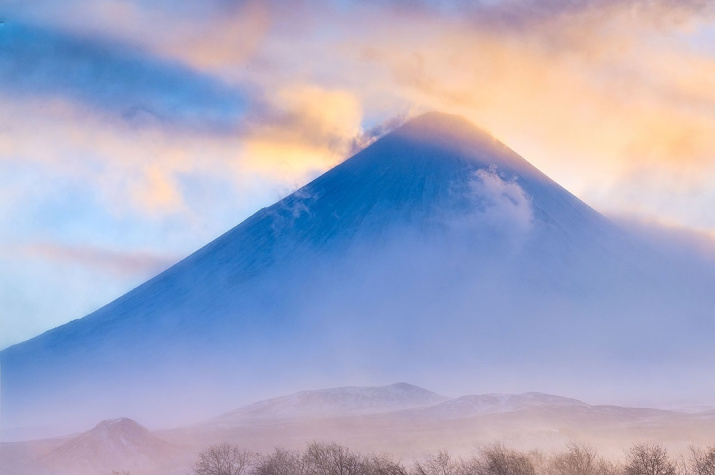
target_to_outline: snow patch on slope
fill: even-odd
[[[319,390],[303,391],[290,395],[255,403],[219,417],[223,420],[248,419],[276,419],[338,416],[382,413],[432,405],[447,400],[447,398],[422,388],[405,383],[397,383],[392,385],[376,387],[345,387]]]

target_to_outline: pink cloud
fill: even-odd
[[[179,260],[174,256],[163,256],[147,252],[131,251],[123,251],[87,246],[75,246],[49,242],[25,245],[18,250],[28,258],[72,264],[73,267],[83,267],[95,271],[99,271],[103,274],[111,274],[120,277],[148,278],[162,271]]]

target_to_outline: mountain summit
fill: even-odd
[[[52,426],[62,430],[123,414],[154,424],[175,424],[208,417],[266,395],[306,387],[402,380],[464,393],[475,389],[525,391],[539,388],[582,396],[584,392],[623,389],[602,381],[625,381],[629,391],[645,390],[639,382],[662,364],[666,349],[671,363],[688,355],[671,337],[687,338],[688,322],[706,322],[702,295],[682,300],[683,283],[670,278],[667,268],[603,217],[498,141],[460,117],[431,112],[410,121],[284,199],[260,211],[184,260],[96,312],[0,352],[3,383],[3,427]],[[712,346],[696,335],[688,348],[689,353]]]

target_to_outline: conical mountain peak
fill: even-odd
[[[479,128],[465,118],[458,115],[435,111],[430,111],[415,117],[407,121],[404,125],[395,131],[400,134],[419,136],[426,138],[441,136],[444,138],[455,138],[472,136],[472,138],[480,138],[484,140],[495,140],[487,131]]]
[[[430,112],[408,122],[297,191],[257,213],[169,269],[92,314],[0,352],[3,369],[3,418],[19,425],[52,422],[67,427],[126,411],[154,424],[168,423],[179,412],[187,418],[205,416],[206,408],[234,404],[249,382],[262,381],[267,385],[254,391],[281,391],[291,378],[310,378],[327,387],[350,383],[327,375],[362,374],[365,365],[382,372],[381,353],[395,362],[382,379],[407,379],[425,363],[413,363],[415,345],[455,340],[466,334],[480,335],[478,327],[489,320],[487,313],[475,316],[475,311],[493,306],[499,318],[516,319],[503,302],[514,300],[502,290],[521,287],[540,296],[530,286],[532,282],[556,282],[555,286],[570,286],[580,255],[605,262],[595,238],[611,230],[602,217],[502,144],[461,117]],[[401,334],[409,327],[412,340],[395,344],[393,335]],[[453,350],[476,355],[472,340]],[[447,315],[445,326],[432,327],[436,315]],[[196,406],[198,398],[215,403]],[[85,421],[72,417],[82,413]]]
[[[398,174],[397,182],[411,176],[419,181],[425,175],[441,177],[442,184],[447,185],[458,175],[472,172],[480,168],[492,168],[506,173],[512,177],[518,175],[539,180],[548,180],[545,175],[486,131],[480,128],[461,116],[439,112],[429,112],[411,119],[336,168],[356,168],[350,173],[363,173],[369,175]]]
[[[420,225],[435,221],[435,213],[472,211],[490,206],[490,201],[523,201],[525,205],[531,203],[539,219],[556,223],[589,220],[595,217],[596,213],[494,137],[460,116],[435,112],[430,112],[412,119],[268,210],[272,213],[284,213],[288,210],[310,209],[311,213],[303,213],[300,218],[308,225],[319,224],[321,238],[362,232],[366,230],[371,233],[397,223],[416,223]]]

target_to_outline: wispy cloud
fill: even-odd
[[[216,169],[223,179],[241,181],[255,173],[284,183],[297,183],[331,166],[370,140],[368,128],[409,111],[437,109],[463,114],[490,131],[576,193],[594,200],[595,206],[618,207],[619,190],[634,177],[657,173],[688,188],[707,189],[715,172],[713,129],[715,125],[715,57],[697,39],[703,30],[712,29],[714,6],[710,1],[614,0],[355,2],[297,2],[288,9],[280,2],[229,2],[218,0],[180,6],[164,1],[99,0],[35,1],[9,3],[1,36],[8,53],[1,59],[0,88],[22,110],[29,106],[34,112],[4,118],[3,130],[33,129],[43,108],[49,108],[54,120],[43,122],[43,135],[59,138],[48,151],[58,161],[87,156],[93,171],[139,170],[135,198],[119,200],[134,208],[137,201],[158,204],[147,208],[172,213],[185,201],[177,174]],[[19,133],[0,136],[0,147],[25,155],[35,147]],[[105,138],[96,140],[62,123],[71,120]],[[637,197],[638,209],[656,211],[645,192]],[[98,123],[106,112],[122,119]],[[171,126],[178,124],[186,128],[179,137]],[[106,184],[116,181],[107,176],[94,182]],[[71,112],[57,112],[58,104]],[[222,129],[223,137],[209,136]],[[98,169],[95,157],[104,156]]]
[[[533,217],[533,211],[530,197],[515,180],[506,180],[500,176],[496,169],[485,170],[481,169],[475,173],[473,183],[473,195],[481,204],[479,221],[488,227],[509,229],[520,234],[527,232],[531,228]]]
[[[31,23],[47,25],[62,31],[79,32],[90,37],[117,40],[167,58],[181,59],[195,68],[212,69],[240,65],[256,51],[260,49],[272,22],[271,9],[275,10],[281,2],[212,0],[181,4],[160,0],[97,0],[89,2],[85,0],[39,0],[30,4],[19,1],[11,2],[7,7],[7,14]]]
[[[169,256],[157,255],[149,252],[129,251],[124,251],[86,246],[66,245],[52,242],[28,244],[16,251],[28,258],[45,259],[78,267],[83,267],[93,271],[100,271],[104,274],[114,274],[121,277],[131,277],[137,279],[146,279],[167,268],[179,260],[176,256]]]
[[[238,120],[222,101],[222,95],[245,91],[247,116],[237,122],[257,169],[299,176],[306,170],[329,166],[351,151],[342,145],[358,137],[361,119],[380,121],[412,109],[443,109],[467,115],[579,192],[596,182],[612,184],[608,178],[655,164],[682,175],[712,165],[713,89],[715,59],[695,47],[688,37],[713,19],[713,4],[702,0],[680,2],[635,0],[442,2],[298,2],[289,11],[279,2],[210,2],[178,8],[161,1],[142,2],[105,0],[88,5],[80,0],[61,2],[43,0],[30,6],[18,2],[10,9],[18,18],[74,37],[93,38],[149,54],[156,60],[130,71],[135,85],[156,68],[164,73],[156,83],[177,84],[176,94],[195,106],[184,110],[172,101],[171,88],[148,91],[160,109],[175,109],[172,115],[206,121]],[[203,86],[192,97],[183,86],[186,77],[201,78]],[[587,183],[569,170],[574,160],[593,178]],[[124,63],[110,54],[99,70]],[[162,28],[147,28],[163,16]],[[316,110],[324,116],[314,121]],[[95,100],[106,101],[103,92]]]
[[[0,47],[4,53],[0,57],[0,89],[16,96],[43,97],[60,97],[79,102],[122,117],[129,121],[155,120],[163,123],[222,130],[234,128],[245,108],[245,101],[240,91],[229,87],[216,78],[198,73],[182,65],[158,58],[116,42],[64,33],[48,29],[6,21],[0,31]]]

